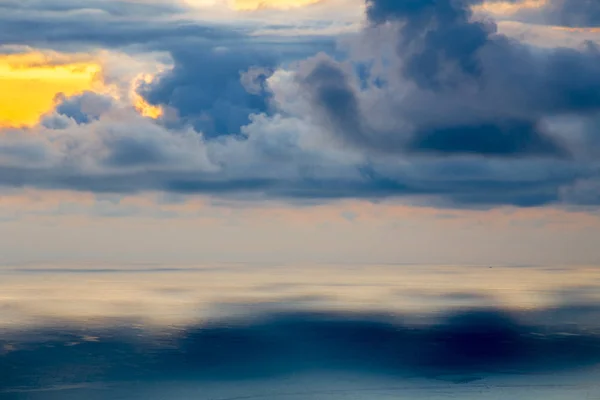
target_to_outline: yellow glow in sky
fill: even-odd
[[[232,0],[232,8],[239,11],[251,11],[270,8],[275,9],[288,9],[305,6],[318,3],[322,0]]]
[[[156,119],[162,116],[163,112],[161,108],[157,106],[154,106],[146,102],[145,99],[136,92],[136,88],[143,82],[147,83],[151,83],[153,79],[153,76],[149,74],[141,74],[135,79],[134,79],[131,90],[131,97],[133,104],[134,108],[143,116],[152,118]]]
[[[37,53],[0,55],[0,126],[28,126],[36,123],[41,115],[53,109],[55,96],[60,93],[70,96],[91,88],[100,69],[99,65],[86,61],[75,60],[71,61],[62,57],[55,57]]]

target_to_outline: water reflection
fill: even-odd
[[[97,398],[165,398],[182,399],[253,398],[423,398],[581,398],[598,393],[596,365],[600,362],[600,307],[595,306],[599,295],[600,272],[595,268],[412,266],[261,266],[229,265],[164,267],[160,266],[104,266],[3,268],[0,279],[0,305],[2,329],[0,340],[0,397],[42,399]]]

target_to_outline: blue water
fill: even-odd
[[[233,264],[200,266],[118,266],[80,265],[3,267],[0,271],[0,399],[473,399],[600,399],[600,308],[597,301],[600,274],[595,267],[498,267],[480,266],[308,265],[266,266]]]

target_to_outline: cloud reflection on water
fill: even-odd
[[[560,268],[534,267],[381,266],[278,266],[227,265],[204,267],[97,267],[72,270],[68,267],[6,268],[2,271],[0,357],[0,398],[32,399],[97,398],[187,398],[177,397],[139,394],[154,384],[159,392],[178,380],[184,386],[194,383],[200,399],[217,398],[201,391],[227,381],[244,386],[263,381],[279,382],[251,389],[276,387],[284,381],[312,374],[324,378],[332,374],[354,374],[364,381],[378,379],[412,387],[419,378],[431,389],[440,383],[465,385],[474,390],[490,380],[510,378],[504,385],[540,385],[539,374],[567,374],[590,370],[578,376],[588,376],[600,362],[600,308],[593,304],[599,292],[592,290],[600,275],[595,268],[571,268],[568,273]],[[306,394],[316,389],[312,384],[301,388],[302,398],[333,398]],[[524,376],[532,380],[519,383]]]
[[[192,324],[203,318],[235,312],[238,304],[259,304],[263,308],[267,305],[305,309],[326,309],[364,311],[423,312],[460,308],[487,307],[512,308],[546,307],[564,303],[594,302],[600,299],[600,291],[592,290],[600,284],[600,269],[593,267],[515,267],[396,265],[286,265],[217,264],[204,266],[174,265],[105,266],[99,265],[5,267],[0,270],[0,326],[35,325],[46,319],[71,320],[113,318],[140,319],[149,324],[164,325]]]

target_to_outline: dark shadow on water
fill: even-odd
[[[240,318],[225,319],[169,332],[159,336],[121,324],[95,331],[88,328],[43,329],[0,337],[0,390],[79,384],[89,382],[108,382],[182,379],[209,380],[252,379],[315,371],[345,371],[390,377],[399,376],[433,377],[464,374],[455,383],[477,379],[478,374],[532,373],[573,370],[600,363],[600,333],[580,324],[569,324],[568,319],[583,311],[587,318],[599,316],[600,307],[571,307],[559,309],[512,313],[501,310],[466,310],[444,316],[434,323],[416,325],[406,322],[399,316],[352,313],[320,312],[267,312]]]

